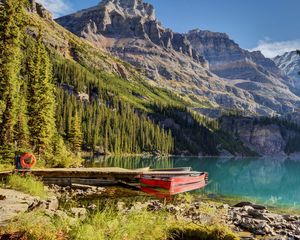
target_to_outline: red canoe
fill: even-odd
[[[153,175],[143,175],[140,180],[142,188],[147,188],[145,189],[152,188],[156,190],[154,191],[158,191],[170,194],[171,195],[199,189],[204,188],[207,184],[208,178],[208,174],[206,173],[190,173],[192,174],[184,175],[174,175],[167,176]]]

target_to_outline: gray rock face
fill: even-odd
[[[13,190],[7,189],[0,189],[0,195],[3,196],[1,201],[0,199],[0,228],[4,225],[11,219],[18,215],[19,213],[23,213],[28,210],[29,206],[37,200],[33,197],[27,194],[24,194]]]
[[[50,21],[54,20],[53,19],[53,17],[51,13],[52,12],[50,12],[44,8],[41,4],[38,3],[34,0],[29,0],[29,11],[35,13],[36,13],[41,17]]]
[[[208,61],[210,65],[210,69],[215,73],[222,77],[230,79],[240,79],[251,80],[256,82],[273,83],[274,81],[273,77],[284,82],[283,76],[280,75],[280,71],[272,60],[264,57],[260,51],[250,52],[239,47],[239,45],[229,38],[228,34],[216,32],[204,31],[197,29],[195,30],[191,30],[186,36],[189,40],[195,50],[203,55]]]
[[[21,213],[28,212],[38,209],[51,211],[55,211],[58,209],[59,205],[58,199],[55,197],[50,197],[46,200],[42,200],[38,197],[34,197],[24,193],[17,191],[9,189],[0,189],[0,197],[2,197],[0,200],[0,227],[7,224],[9,221]]]
[[[300,74],[299,76],[300,68],[300,55],[296,52],[298,51],[291,51],[293,52],[288,52],[282,55],[283,56],[278,56],[273,59],[278,68],[286,75],[290,77],[293,81],[292,83],[295,89],[296,93],[300,94]]]
[[[246,64],[238,59],[239,67],[238,72],[242,71],[248,80],[233,80],[223,79],[212,73],[208,68],[208,63],[203,56],[204,52],[199,49],[189,35],[176,33],[169,29],[164,28],[156,18],[153,6],[140,0],[103,0],[97,6],[57,19],[58,23],[77,35],[90,41],[97,46],[107,50],[116,56],[130,63],[139,69],[148,79],[150,83],[175,91],[184,97],[197,102],[210,102],[213,108],[229,109],[234,108],[245,111],[251,114],[270,115],[276,112],[291,112],[300,101],[299,97],[295,96],[281,80],[275,80],[272,72],[279,71],[272,61],[264,58],[260,53],[253,53],[251,58],[255,58],[257,63],[264,64],[265,68],[257,64]],[[217,43],[222,48],[223,44],[228,45],[225,34]],[[236,46],[232,46],[232,52],[228,54],[224,61],[228,60],[230,55],[241,50]],[[211,68],[216,70],[215,66],[217,61],[210,58],[212,64]],[[262,69],[253,74],[252,68]],[[220,51],[216,48],[215,52]],[[270,77],[266,77],[269,73]]]
[[[88,38],[95,34],[95,40],[102,35],[106,37],[117,38],[129,38],[134,44],[134,38],[146,40],[161,47],[175,50],[184,54],[205,65],[206,63],[204,59],[193,49],[190,43],[184,35],[172,32],[171,30],[163,28],[156,18],[155,11],[153,6],[140,0],[103,0],[98,6],[84,10],[68,16],[57,19],[56,21],[78,35]],[[100,45],[102,39],[100,38]]]
[[[265,156],[284,156],[286,155],[285,151],[287,144],[291,139],[295,139],[300,137],[300,132],[279,124],[275,122],[273,123],[264,123],[259,121],[252,118],[223,117],[221,126],[224,131],[230,132],[236,136],[243,141],[246,145],[248,147],[259,154]]]
[[[264,57],[260,51],[250,52],[239,47],[227,34],[207,31],[202,31],[197,29],[191,31],[186,35],[195,50],[204,56],[209,61],[210,70],[219,76],[230,80],[235,86],[250,92],[254,97],[256,101],[273,109],[279,112],[284,112],[291,111],[296,102],[298,101],[299,97],[292,92],[293,88],[292,81],[287,77],[280,70],[272,60]]]

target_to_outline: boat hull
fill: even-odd
[[[199,175],[197,176],[190,175],[182,176],[158,177],[160,176],[142,176],[140,180],[142,190],[149,191],[157,191],[161,193],[173,195],[181,193],[195,190],[203,188],[207,185],[208,175],[207,173],[199,173]]]
[[[200,189],[205,187],[207,183],[203,182],[199,182],[197,183],[183,185],[171,188],[172,189],[165,189],[149,187],[145,186],[141,186],[141,190],[144,192],[154,196],[162,198],[163,197],[167,197],[178,194],[191,191]]]

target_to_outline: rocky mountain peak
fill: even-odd
[[[292,52],[287,52],[281,56],[278,56],[273,59],[275,63],[282,72],[286,75],[290,77],[293,81],[294,86],[297,93],[300,94],[300,74],[299,76],[300,68],[300,55],[296,52],[298,51],[290,51]]]
[[[206,31],[197,29],[188,32],[186,35],[188,39],[191,43],[193,48],[203,55],[208,61],[213,72],[222,77],[233,79],[242,79],[246,80],[251,79],[260,82],[270,82],[269,80],[270,74],[275,74],[274,78],[282,78],[279,70],[271,59],[265,58],[261,52],[259,51],[250,52],[241,48],[240,46],[225,33]],[[237,67],[238,65],[241,69],[237,71]]]
[[[147,48],[156,46],[156,47],[174,50],[191,58],[206,67],[207,63],[203,57],[194,50],[186,36],[182,34],[173,32],[172,30],[164,28],[156,18],[155,14],[155,10],[152,5],[141,0],[103,0],[95,7],[89,8],[67,16],[55,20],[72,32],[83,37],[95,42],[103,47],[104,42],[110,51],[116,51],[108,46],[112,42],[107,39],[122,39],[127,40],[131,38],[135,41],[139,40],[147,42]]]
[[[151,4],[145,3],[141,0],[102,0],[99,4],[100,7],[104,7],[108,10],[117,10],[117,11],[122,13],[128,17],[135,17],[139,16],[142,18],[153,21],[156,20],[155,12],[154,8]]]
[[[29,4],[28,9],[29,11],[37,14],[41,17],[50,21],[54,20],[53,19],[52,13],[46,9],[40,4],[38,3],[34,0],[29,0]]]

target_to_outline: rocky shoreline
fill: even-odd
[[[278,214],[270,212],[265,206],[255,204],[248,202],[241,202],[231,207],[227,204],[204,200],[200,198],[183,196],[169,202],[161,201],[163,200],[148,199],[144,201],[124,202],[121,200],[116,200],[116,208],[125,214],[131,211],[141,211],[145,210],[154,212],[158,212],[162,211],[170,213],[177,219],[186,221],[187,223],[204,224],[223,224],[229,226],[233,231],[239,235],[240,239],[259,239],[278,240],[285,239],[289,240],[296,239],[300,239],[300,216],[284,214]],[[74,188],[54,186],[47,188],[52,196],[46,200],[42,200],[38,198],[12,190],[6,189],[0,189],[0,226],[6,224],[20,213],[29,212],[36,210],[43,210],[47,215],[52,217],[56,216],[66,218],[72,221],[77,219],[84,220],[91,214],[99,209],[97,205],[88,201],[88,204],[81,204],[65,209],[59,206],[60,201],[66,202],[81,198],[82,199],[92,196],[101,196],[110,188],[103,188],[79,185]]]
[[[235,231],[248,231],[255,236],[267,236],[267,239],[293,239],[297,240],[300,239],[300,216],[285,214],[276,214],[271,212],[264,206],[253,204],[249,202],[242,202],[229,208],[228,215],[228,223],[233,225]]]

